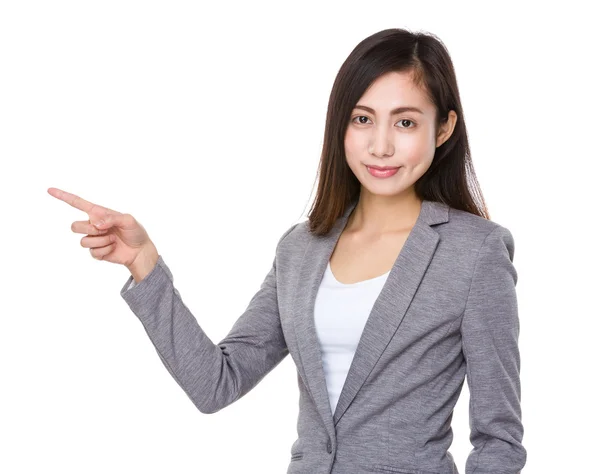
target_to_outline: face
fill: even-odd
[[[449,138],[453,130],[456,117],[455,111],[451,111],[446,125],[436,137],[435,126],[435,105],[430,102],[425,93],[414,85],[410,73],[391,72],[380,77],[369,87],[358,101],[351,114],[344,145],[347,163],[361,184],[361,193],[369,193],[388,196],[409,195],[414,192],[413,185],[427,170],[431,164],[436,148]],[[371,165],[378,167],[394,167],[391,172],[368,170]],[[402,107],[412,107],[416,110],[394,111]]]

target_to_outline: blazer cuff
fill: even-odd
[[[164,278],[168,278],[173,284],[173,277],[172,273],[163,259],[162,255],[159,254],[157,262],[151,271],[141,281],[136,283],[132,275],[130,275],[120,291],[120,295],[128,304],[135,313],[147,306],[147,299],[152,297],[155,292],[154,290],[159,287]]]

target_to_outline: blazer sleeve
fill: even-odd
[[[468,454],[465,474],[486,473],[519,474],[526,461],[527,453],[522,443],[524,431],[521,418],[520,356],[518,347],[519,325],[516,289],[517,273],[513,264],[514,240],[510,230],[499,225],[487,235],[482,244],[475,267],[461,325],[463,354],[466,360],[467,379],[470,393],[469,410],[470,441],[474,448]]]
[[[129,289],[133,276],[129,277],[119,293],[140,321],[166,369],[185,392],[200,412],[207,414],[214,413],[238,400],[253,388],[289,354],[280,323],[277,295],[277,250],[272,265],[259,289],[251,299],[246,309],[236,321],[226,337],[217,344],[213,343],[184,303],[180,294],[173,284],[173,275],[160,254],[155,266],[145,278]],[[277,247],[294,228],[296,223],[280,237]]]

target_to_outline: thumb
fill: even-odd
[[[123,215],[108,215],[102,219],[91,223],[98,229],[105,229],[109,228],[113,226],[120,226],[123,222]]]

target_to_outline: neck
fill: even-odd
[[[419,215],[422,201],[414,193],[394,196],[390,196],[378,195],[367,192],[362,189],[356,206],[349,217],[346,229],[352,232],[362,232],[370,234],[380,234],[391,233],[405,230],[413,227]]]

